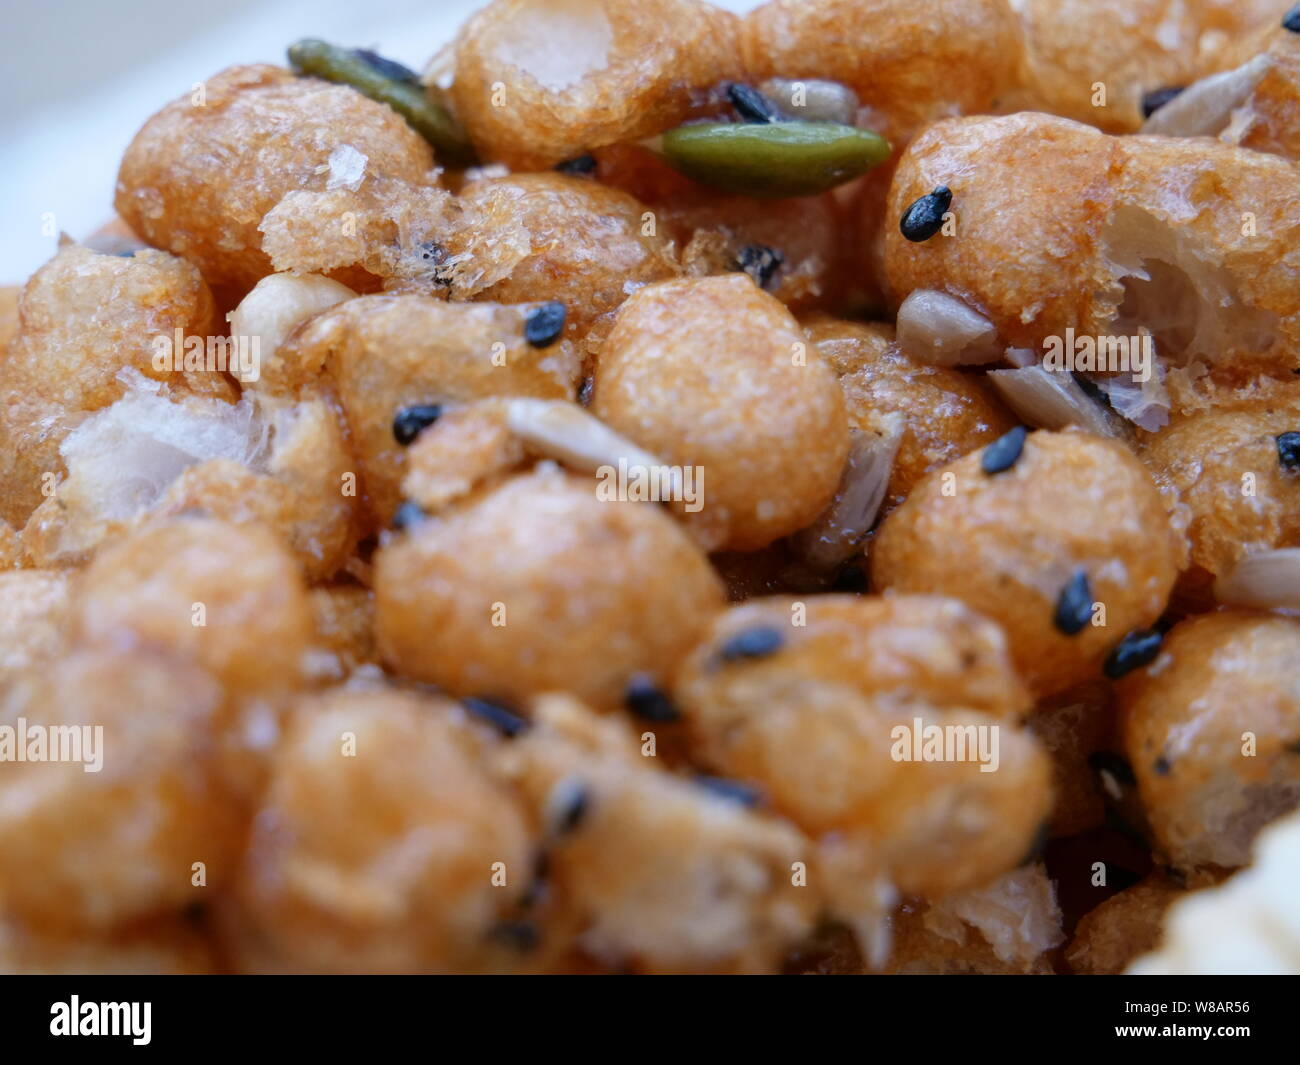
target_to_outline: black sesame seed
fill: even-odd
[[[1134,630],[1126,635],[1111,651],[1104,662],[1103,671],[1108,678],[1117,679],[1136,669],[1146,666],[1155,659],[1161,647],[1163,636],[1158,630]]]
[[[401,503],[394,514],[392,521],[392,527],[396,530],[404,530],[425,520],[427,516],[423,510],[417,503],[408,500]]]
[[[943,217],[951,204],[952,196],[951,190],[946,186],[938,186],[931,192],[919,198],[910,205],[904,213],[900,222],[900,230],[905,238],[913,242],[923,242],[939,232],[943,224]]]
[[[1070,579],[1062,589],[1057,600],[1053,620],[1057,629],[1067,635],[1076,635],[1086,627],[1091,619],[1093,600],[1086,572],[1080,569]]]
[[[514,737],[525,731],[529,726],[528,721],[512,710],[496,702],[481,698],[467,697],[461,699],[461,703],[469,712],[494,727],[507,737]]]
[[[780,116],[770,101],[759,91],[749,86],[739,83],[732,83],[727,90],[727,95],[736,111],[748,123],[770,123],[780,121]]]
[[[1028,866],[1039,858],[1051,838],[1051,820],[1044,820],[1039,825],[1026,851],[1018,863],[1018,867]]]
[[[572,176],[591,176],[596,170],[598,165],[596,158],[588,153],[560,163],[555,166],[555,171]]]
[[[521,952],[527,952],[536,949],[540,941],[540,934],[536,925],[531,921],[519,920],[501,921],[494,926],[491,933],[493,938]]]
[[[584,782],[576,778],[566,778],[556,784],[548,800],[548,819],[552,834],[556,836],[567,835],[576,829],[583,821],[590,807],[591,799],[589,790]]]
[[[1295,33],[1300,34],[1300,4],[1296,4],[1284,16],[1282,22],[1283,27],[1289,31]]]
[[[650,677],[643,674],[636,674],[630,679],[625,694],[625,706],[632,713],[642,719],[655,722],[666,722],[679,720],[680,713],[668,695],[663,692]]]
[[[695,778],[696,783],[717,797],[752,808],[757,806],[762,798],[757,788],[729,778],[718,777],[699,773]]]
[[[418,76],[415,71],[398,62],[381,56],[371,50],[365,49],[355,49],[353,53],[382,75],[394,81],[418,84]]]
[[[422,430],[433,424],[441,415],[443,410],[440,404],[420,404],[402,408],[395,416],[392,427],[394,437],[398,444],[404,447],[409,445],[415,440]]]
[[[1293,431],[1282,433],[1276,437],[1276,441],[1280,465],[1288,471],[1295,471],[1300,470],[1300,432]]]
[[[577,402],[584,407],[589,406],[594,392],[594,376],[588,375],[582,381],[577,394]]]
[[[525,323],[524,336],[529,345],[540,348],[549,346],[559,338],[563,330],[566,317],[566,308],[562,302],[553,301],[541,305],[529,313]]]
[[[981,455],[981,467],[984,473],[991,475],[1004,471],[1014,466],[1021,456],[1027,435],[1027,429],[1023,426],[1017,426],[987,446]]]
[[[1142,113],[1144,118],[1148,118],[1158,110],[1179,95],[1183,91],[1183,87],[1163,87],[1144,95],[1142,102]]]
[[[1172,767],[1170,761],[1163,755],[1156,759],[1153,765],[1154,771],[1159,775],[1164,776],[1170,774]]]
[[[741,632],[727,640],[719,650],[719,657],[725,661],[732,661],[767,657],[780,649],[784,642],[784,636],[780,630],[769,626],[758,626]]]
[[[750,244],[741,249],[736,259],[735,268],[748,274],[759,287],[766,289],[785,260],[784,255],[778,250],[762,244]]]
[[[1097,751],[1089,755],[1087,761],[1094,772],[1110,776],[1120,788],[1131,787],[1137,782],[1129,762],[1122,756],[1112,751]]]

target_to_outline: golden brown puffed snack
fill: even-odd
[[[1042,744],[1052,762],[1053,802],[1050,830],[1052,838],[1072,836],[1102,826],[1106,819],[1106,801],[1098,775],[1090,761],[1090,757],[1109,748],[1115,725],[1114,693],[1108,680],[1099,679],[1081,684],[1039,702],[1027,723],[1028,729]]]
[[[784,948],[808,931],[821,900],[816,871],[798,874],[810,862],[811,846],[790,824],[749,806],[743,793],[728,794],[703,782],[662,770],[655,757],[645,757],[645,739],[619,720],[596,715],[568,695],[538,697],[530,706],[531,728],[499,749],[497,767],[516,786],[541,829],[545,859],[543,923],[571,940],[576,950],[620,972],[773,972]]]
[[[361,666],[376,663],[378,658],[374,632],[375,609],[373,591],[359,584],[334,584],[311,589],[309,594],[315,626],[314,647],[321,657],[313,670],[318,676],[340,682]]]
[[[1203,75],[1230,65],[1233,46],[1239,38],[1282,16],[1276,0],[1196,0],[1174,4],[1166,0],[1017,0],[1015,5],[1024,40],[1026,70],[1023,87],[1009,99],[1010,109],[1043,111],[1095,125],[1112,133],[1136,132],[1144,120],[1144,98],[1158,90],[1182,88]]]
[[[203,396],[234,401],[238,391],[224,373],[153,368],[159,337],[171,341],[178,329],[186,336],[208,337],[218,332],[211,291],[193,266],[164,252],[144,251],[128,259],[99,253],[68,243],[27,282],[20,305],[20,326],[0,364],[0,485],[0,516],[19,529],[51,490],[65,468],[58,449],[66,435],[88,415],[113,403],[126,389],[119,373],[126,367],[162,383],[169,394]]]
[[[870,323],[861,323],[818,317],[803,322],[806,333],[839,374],[850,424],[862,431],[881,433],[901,429],[883,509],[885,513],[899,505],[923,475],[978,446],[989,443],[1014,427],[1016,421],[981,378],[953,368],[928,365],[904,354],[894,340],[893,330]]]
[[[228,698],[266,697],[294,689],[299,682],[302,657],[310,642],[312,627],[311,609],[300,572],[293,558],[270,531],[256,525],[240,526],[196,515],[163,520],[128,535],[99,554],[79,578],[72,605],[72,636],[83,644],[105,648],[141,646],[202,667],[217,680]]]
[[[925,475],[902,505],[886,518],[871,547],[873,585],[888,592],[945,595],[958,599],[1002,625],[1017,669],[1037,696],[1048,695],[1097,676],[1104,657],[1128,632],[1150,626],[1163,610],[1179,568],[1179,549],[1162,501],[1148,472],[1121,444],[1077,431],[1054,433],[1040,430],[1029,435],[1012,466],[990,474],[982,469],[987,447]]]
[[[460,972],[507,967],[514,959],[509,942],[497,934],[497,924],[509,915],[531,882],[533,838],[521,803],[484,768],[490,736],[468,722],[463,711],[448,700],[387,689],[343,688],[301,697],[286,725],[235,890],[236,910],[223,938],[240,970],[259,972]]]
[[[0,910],[29,929],[52,934],[108,929],[136,919],[178,912],[227,881],[240,840],[240,825],[216,769],[215,719],[222,691],[204,671],[148,649],[119,645],[78,651],[22,675],[0,701],[0,719],[12,745],[25,741],[25,757],[13,753],[0,776]],[[34,754],[35,735],[45,736],[42,757]],[[201,872],[206,886],[195,886]]]
[[[233,66],[200,84],[202,99],[192,94],[170,103],[146,122],[126,151],[119,171],[115,204],[120,215],[150,244],[165,248],[196,264],[210,283],[241,296],[272,269],[259,225],[287,196],[332,193],[343,196],[362,181],[384,179],[411,186],[430,186],[433,156],[426,142],[393,110],[348,87],[296,76],[282,68],[266,65]],[[343,240],[343,219],[339,217],[339,240]]]
[[[322,580],[340,571],[357,539],[355,469],[340,410],[327,394],[305,395],[298,401],[249,390],[236,405],[206,396],[169,396],[140,374],[119,374],[126,391],[117,401],[89,416],[65,438],[59,450],[69,473],[55,493],[33,512],[23,532],[25,550],[35,566],[62,566],[82,563],[102,547],[144,523],[194,511],[240,525],[261,523],[274,530],[295,555],[309,579]]]
[[[1254,553],[1300,544],[1300,475],[1283,465],[1278,436],[1300,430],[1300,390],[1293,386],[1248,405],[1225,404],[1218,408],[1174,418],[1169,426],[1146,440],[1140,454],[1165,498],[1174,524],[1188,544],[1190,567],[1180,577],[1180,590],[1189,601],[1207,602],[1214,578],[1227,574],[1240,559]]]
[[[1154,949],[1160,940],[1165,914],[1172,904],[1187,894],[1187,890],[1160,873],[1153,873],[1138,883],[1114,895],[1082,917],[1065,952],[1066,962],[1073,973],[1080,975],[1113,975],[1121,973],[1138,957]]]
[[[621,705],[629,679],[639,673],[662,682],[679,657],[693,645],[712,612],[722,607],[722,590],[705,557],[676,522],[653,503],[598,499],[594,480],[543,466],[489,488],[426,521],[416,522],[379,549],[375,561],[376,622],[379,651],[389,667],[406,676],[434,683],[453,694],[517,700],[548,690],[569,690],[603,711]]]
[[[220,970],[211,943],[198,926],[186,917],[150,921],[142,925],[90,938],[83,932],[57,936],[35,933],[32,929],[11,924],[0,924],[0,975],[100,975],[109,976],[214,974]]]
[[[1292,160],[1300,160],[1300,34],[1283,28],[1274,28],[1266,43],[1258,79],[1242,104],[1232,112],[1230,124],[1220,133],[1221,139],[1248,149],[1280,155]]]
[[[678,125],[692,111],[694,91],[741,75],[737,16],[696,0],[493,0],[465,22],[452,46],[455,75],[448,94],[477,149],[488,159],[504,162],[516,170],[540,170],[603,145],[638,140]]]
[[[1006,874],[981,887],[953,893],[937,901],[906,900],[890,919],[891,951],[885,972],[903,974],[1014,974],[1051,975],[1054,970],[1048,953],[1063,940],[1062,917],[1054,886],[1041,862],[1036,862]]]
[[[916,302],[921,293],[937,293],[989,330],[983,348],[1016,347],[1038,356],[1056,343],[1063,352],[1079,337],[1138,340],[1145,329],[1156,355],[1147,378],[1117,370],[1114,353],[1094,379],[1119,411],[1148,430],[1164,425],[1171,402],[1163,379],[1170,373],[1194,377],[1208,368],[1229,380],[1266,373],[1281,377],[1291,371],[1300,342],[1299,221],[1288,206],[1300,192],[1300,170],[1286,160],[1198,138],[1110,137],[1077,123],[1044,115],[1022,114],[998,118],[955,119],[934,125],[905,151],[890,191],[889,215],[897,221],[913,202],[941,187],[950,188],[954,230],[913,242],[892,222],[886,226],[886,270],[899,311],[899,334],[927,323]]]
[[[0,571],[4,571],[21,568],[25,565],[25,555],[22,543],[21,534],[13,529],[8,523],[0,519]]]
[[[1300,804],[1300,759],[1294,749],[1300,733],[1300,699],[1294,681],[1300,659],[1300,620],[1242,610],[1195,616],[1169,631],[1159,654],[1148,667],[1125,678],[1118,686],[1121,738],[1158,851],[1177,868],[1236,867],[1247,863],[1252,842],[1261,827]]]
[[[276,380],[267,379],[267,388],[294,390],[317,388],[322,371],[335,390],[359,465],[358,491],[373,525],[387,524],[400,501],[400,484],[405,465],[404,447],[395,437],[394,420],[403,409],[415,405],[452,405],[483,397],[503,395],[569,399],[575,394],[581,363],[572,343],[560,339],[539,348],[526,340],[527,322],[538,306],[450,303],[415,294],[368,296],[346,301],[314,317],[281,347]]]
[[[742,20],[742,46],[747,69],[754,78],[831,79],[855,89],[863,105],[859,121],[900,145],[923,125],[951,115],[989,112],[1017,83],[1022,46],[1016,17],[1006,0],[930,0],[925,4],[902,0],[772,0],[754,10]]]
[[[622,307],[600,352],[591,410],[610,426],[670,464],[702,470],[700,499],[696,503],[676,502],[673,508],[706,548],[758,549],[809,524],[827,504],[837,487],[848,451],[848,429],[841,392],[832,374],[783,305],[743,275],[667,281],[635,292]]]
[[[680,269],[667,242],[667,227],[644,205],[625,192],[591,181],[550,172],[482,179],[469,183],[457,199],[471,224],[462,225],[448,239],[448,269],[454,294],[505,303],[557,301],[565,305],[564,336],[579,342],[594,330],[603,335],[610,317],[634,287],[678,276]]]
[[[790,597],[756,598],[720,614],[676,675],[673,692],[685,722],[692,756],[713,770],[759,786],[777,810],[820,842],[832,912],[857,925],[871,877],[891,879],[902,891],[936,895],[980,884],[1014,866],[1025,855],[1050,808],[1049,763],[1035,741],[1018,727],[1018,717],[1028,710],[1028,694],[1011,668],[1005,642],[998,628],[955,601],[928,597],[865,598],[824,594],[804,601]],[[941,736],[940,758],[926,758],[922,744]]]
[[[54,660],[66,648],[70,579],[66,572],[33,569],[0,572],[0,688],[17,679],[26,671]]]
[[[3,361],[5,351],[19,329],[19,313],[18,308],[23,286],[19,285],[0,286],[0,362]]]

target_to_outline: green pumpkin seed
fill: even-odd
[[[835,123],[811,122],[778,122],[766,124],[701,123],[679,127],[662,135],[662,150],[667,163],[695,181],[726,192],[759,197],[786,197],[818,194],[853,179],[888,158],[891,150],[888,141],[873,132]]]
[[[476,161],[473,147],[464,131],[436,96],[435,86],[428,89],[407,79],[393,76],[391,65],[370,61],[364,54],[314,39],[305,39],[289,47],[288,56],[291,65],[298,72],[349,86],[371,99],[388,105],[433,146],[439,162],[460,166],[471,165]]]

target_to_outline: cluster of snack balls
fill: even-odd
[[[11,971],[1118,972],[1157,941],[1167,907],[1249,863],[1256,833],[1300,803],[1300,583],[1294,549],[1300,534],[1300,10],[1262,0],[1023,0],[772,0],[743,18],[694,0],[492,0],[421,75],[371,52],[300,41],[287,68],[243,65],[217,74],[146,121],[122,160],[113,226],[58,253],[0,305],[0,720],[12,730],[102,727],[102,765],[0,762],[0,968]],[[1054,372],[1042,353],[1062,336],[1120,336],[1155,354],[1145,377],[1096,362]],[[1241,904],[1229,927],[1243,960],[1269,920],[1276,965],[1296,964],[1276,942],[1277,917]],[[659,498],[604,492],[611,470],[659,471]],[[969,740],[965,755],[899,753],[911,734]]]

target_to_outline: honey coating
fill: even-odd
[[[73,726],[80,743],[69,749],[82,760],[36,761],[29,740],[27,759],[7,764],[0,778],[0,910],[26,928],[53,935],[105,929],[144,917],[179,912],[190,902],[205,900],[208,888],[192,887],[193,863],[202,863],[211,889],[228,881],[232,859],[240,844],[240,829],[215,770],[214,716],[221,697],[220,688],[202,671],[152,652],[117,647],[81,650],[24,674],[2,694],[0,720],[30,736],[35,726],[54,742],[54,726]]]
[[[1123,972],[1136,958],[1156,948],[1160,939],[1164,916],[1173,903],[1187,894],[1186,890],[1160,874],[1152,874],[1133,886],[1116,894],[1085,915],[1080,921],[1064,954],[1070,970],[1077,975],[1097,975]]]
[[[692,513],[681,500],[673,507],[707,549],[755,550],[810,523],[833,497],[848,451],[848,428],[841,394],[833,376],[781,303],[761,290],[747,276],[739,275],[667,282],[635,292],[622,308],[600,353],[592,410],[603,421],[668,464],[696,467],[703,472],[701,497]]]
[[[893,340],[892,332],[878,326],[818,317],[805,322],[805,331],[824,357],[839,373],[850,424],[862,432],[891,432],[901,415],[902,428],[883,509],[887,512],[899,506],[924,474],[1000,437],[1017,422],[980,378],[955,369],[927,365],[905,355]]]
[[[1230,65],[1234,43],[1260,26],[1280,18],[1283,7],[1269,0],[1239,3],[1228,0],[1197,0],[1172,5],[1165,0],[1020,0],[1016,5],[1025,44],[1025,87],[1014,98],[1015,109],[1044,111],[1091,124],[1112,133],[1132,133],[1143,123],[1143,97],[1159,89],[1184,87],[1199,77]]]
[[[52,661],[62,653],[66,644],[71,580],[65,572],[34,569],[0,572],[0,690],[29,671]]]
[[[1300,727],[1300,701],[1293,680],[1300,648],[1300,621],[1274,615],[1228,611],[1198,616],[1178,624],[1166,637],[1159,656],[1145,669],[1126,678],[1118,687],[1122,743],[1137,781],[1138,792],[1158,850],[1171,863],[1182,870],[1210,866],[1232,868],[1246,864],[1254,837],[1262,826],[1300,804],[1300,760],[1294,750]]]
[[[1277,436],[1300,429],[1300,394],[1292,387],[1283,394],[1244,407],[1215,409],[1175,419],[1170,426],[1148,440],[1140,454],[1165,498],[1175,524],[1188,542],[1190,569],[1180,577],[1180,585],[1190,595],[1208,596],[1213,578],[1226,573],[1247,554],[1300,544],[1300,477],[1281,466]]]
[[[518,700],[545,690],[567,690],[602,710],[621,705],[627,681],[637,672],[663,679],[723,602],[722,590],[705,557],[669,516],[652,504],[598,500],[593,480],[544,467],[511,479],[395,537],[375,555],[376,633],[383,661],[402,675],[436,684],[454,694]]]
[[[684,717],[693,755],[712,770],[761,786],[776,810],[825,843],[831,870],[852,869],[854,857],[880,864],[902,891],[936,895],[980,884],[1017,865],[1050,808],[1049,763],[1037,744],[1017,727],[1017,718],[1029,708],[1027,694],[1010,666],[1005,642],[998,628],[954,601],[927,597],[875,599],[828,594],[801,601],[786,597],[751,600],[720,615],[678,672],[673,691]],[[982,772],[973,746],[965,758],[943,761],[904,758],[908,750],[898,746],[918,724],[946,726],[996,728],[999,741],[998,767]],[[777,646],[764,656],[728,651],[757,631]],[[843,889],[831,904],[845,906]]]
[[[568,696],[540,696],[530,708],[534,726],[499,752],[502,772],[517,788],[546,832],[544,888],[549,926],[567,931],[576,950],[615,971],[654,972],[773,972],[785,947],[807,932],[820,901],[815,871],[804,885],[796,885],[799,863],[808,864],[812,847],[791,825],[660,768],[656,757],[645,757],[644,740],[614,718],[600,718]]]
[[[995,474],[983,473],[978,450],[925,476],[904,503],[885,520],[871,548],[872,581],[877,588],[896,593],[920,593],[952,596],[997,622],[1004,628],[1015,666],[1036,695],[1048,695],[1097,676],[1104,656],[1131,630],[1149,627],[1162,612],[1177,574],[1178,548],[1161,498],[1145,468],[1121,444],[1079,432],[1053,433],[1039,430],[1029,436],[1014,467]],[[1055,626],[1054,617],[1066,586],[1081,573],[1085,574],[1092,615],[1072,636]]]
[[[427,185],[434,158],[427,144],[396,112],[348,87],[296,76],[282,68],[266,65],[234,66],[201,83],[202,99],[188,95],[170,103],[146,122],[126,151],[119,171],[115,204],[120,216],[151,245],[164,248],[196,264],[211,285],[231,290],[237,298],[272,270],[259,227],[266,215],[292,193],[321,193],[352,175],[336,152],[346,149],[365,158],[366,174]]]
[[[275,972],[462,972],[505,963],[493,937],[494,925],[510,911],[529,882],[531,837],[520,803],[483,769],[485,739],[450,702],[395,691],[337,689],[300,699],[274,758],[271,777],[236,884],[237,915],[229,938],[241,970]]]
[[[78,582],[71,607],[73,637],[82,643],[103,648],[146,647],[207,670],[230,696],[266,696],[296,687],[312,628],[311,608],[298,566],[272,533],[257,525],[242,527],[193,515],[158,522],[121,539],[96,557]]]
[[[66,245],[26,283],[19,309],[20,327],[0,363],[0,390],[5,398],[0,407],[0,517],[19,529],[65,470],[58,448],[69,432],[89,414],[113,403],[126,389],[120,373],[127,367],[162,383],[169,392],[233,400],[237,389],[222,373],[154,370],[157,337],[174,338],[174,331],[205,337],[216,333],[212,295],[195,267],[164,252],[144,251],[131,258],[102,255],[76,245]]]
[[[1006,0],[933,0],[923,5],[902,0],[770,0],[744,18],[741,32],[745,63],[752,77],[816,78],[838,81],[855,90],[864,106],[858,121],[900,145],[924,125],[952,115],[988,112],[1017,85],[1022,48],[1016,16]]]
[[[468,19],[454,42],[454,77],[448,95],[480,153],[517,170],[540,170],[607,144],[636,141],[676,126],[692,112],[693,92],[742,75],[736,15],[694,0],[494,0]]]
[[[281,348],[282,387],[310,387],[323,370],[335,388],[359,465],[359,489],[373,526],[386,524],[398,505],[406,454],[393,435],[393,420],[402,409],[412,405],[456,403],[493,395],[517,395],[567,399],[575,393],[580,365],[572,344],[562,340],[540,349],[525,341],[525,324],[534,307],[448,303],[415,294],[369,296],[347,301],[315,317]]]
[[[454,271],[453,290],[465,287],[477,298],[506,303],[559,301],[565,305],[565,337],[579,342],[595,329],[599,335],[608,329],[608,320],[634,287],[678,276],[679,269],[657,221],[647,207],[622,191],[590,181],[558,174],[536,173],[478,180],[463,188],[458,201],[476,224],[460,228],[449,243]]]

